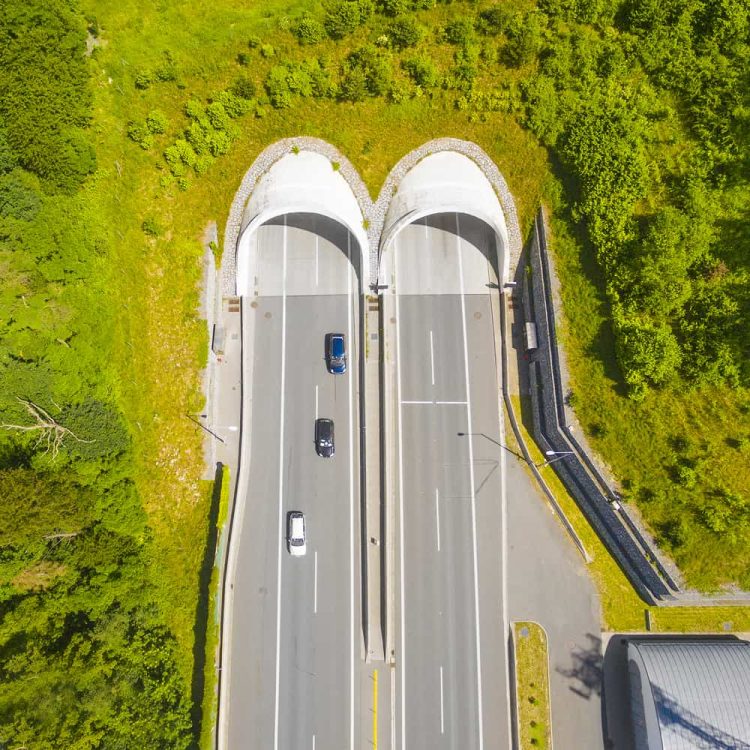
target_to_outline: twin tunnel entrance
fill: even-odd
[[[366,666],[385,662],[401,670],[382,691],[391,698],[391,744],[434,731],[430,746],[474,746],[481,739],[506,735],[505,719],[482,712],[482,705],[504,703],[504,656],[493,645],[495,624],[504,617],[497,568],[497,535],[504,522],[497,501],[505,492],[495,447],[502,437],[496,362],[499,300],[513,260],[503,207],[481,169],[463,154],[441,152],[426,157],[403,175],[389,199],[362,208],[363,200],[325,155],[288,152],[256,178],[233,218],[240,226],[224,289],[243,298],[243,427],[237,502],[247,506],[243,548],[239,553],[226,627],[242,635],[222,657],[222,690],[233,696],[260,695],[250,712],[235,704],[221,709],[234,717],[221,732],[230,742],[251,738],[250,747],[301,747],[317,740],[321,747],[355,747],[355,734],[368,729],[366,696],[373,674]],[[284,553],[284,520],[290,511],[302,511],[307,519],[308,549],[304,562]],[[323,339],[332,331],[346,334],[349,370],[343,378],[326,372]],[[334,419],[336,452],[334,460],[317,457],[312,444],[314,419]],[[409,685],[434,684],[439,674],[439,692],[423,700]],[[480,673],[480,642],[486,641],[491,677]],[[491,441],[472,441],[473,428]],[[431,622],[429,633],[421,633],[421,620]]]

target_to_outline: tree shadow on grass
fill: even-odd
[[[190,750],[197,750],[199,746],[203,718],[202,713],[205,689],[205,670],[207,657],[206,650],[208,626],[211,615],[210,608],[210,583],[214,564],[217,545],[217,526],[222,484],[222,463],[217,463],[213,489],[210,504],[208,530],[203,559],[200,569],[198,582],[199,592],[194,627],[193,668],[191,691],[191,715],[193,731],[193,740]]]

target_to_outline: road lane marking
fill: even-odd
[[[444,693],[443,672],[443,668],[441,664],[440,669],[440,722],[441,734],[444,734]]]
[[[377,750],[378,742],[378,670],[375,668],[373,676],[373,718],[372,739],[372,743],[374,750]]]
[[[349,528],[350,542],[350,629],[351,647],[349,656],[350,662],[350,708],[349,713],[350,735],[350,749],[354,750],[354,655],[356,646],[354,601],[355,595],[355,563],[354,559],[355,551],[354,541],[355,537],[354,518],[354,441],[353,375],[350,370],[348,378],[349,412],[349,444],[350,506]],[[353,355],[355,350],[352,332],[352,312],[353,308],[351,248],[351,232],[347,231],[347,253],[348,265],[347,269],[348,285],[347,323],[348,338]],[[353,357],[354,360],[358,362],[358,358]]]
[[[400,402],[401,404],[412,405],[466,405],[468,401],[454,401],[432,400],[405,400]]]
[[[391,727],[391,749],[396,750],[396,680],[395,667],[391,664],[390,673],[390,693],[391,713],[390,717]]]
[[[315,550],[314,557],[314,613],[317,614],[318,587],[318,555],[317,550]]]
[[[286,286],[287,264],[287,231],[286,216],[284,216],[282,267],[282,306],[281,369],[281,375],[280,379],[281,387],[279,457],[279,524],[277,566],[277,602],[275,682],[274,737],[274,749],[278,750],[279,738],[279,707],[280,673],[281,603],[281,580],[282,548],[284,544],[283,511],[284,438],[285,378],[286,332]]]
[[[317,422],[319,411],[318,407],[319,403],[319,388],[317,384],[315,387],[315,419]]]
[[[312,750],[315,750],[316,744],[316,737],[313,733],[312,738]]]
[[[431,371],[431,375],[432,385],[435,386],[435,376],[434,355],[434,351],[433,332],[431,329],[429,333],[430,343],[430,353]]]
[[[437,487],[435,490],[435,498],[436,520],[437,542],[437,547],[438,553],[441,549],[440,538],[440,524],[439,501],[439,491]]]
[[[472,428],[467,329],[466,324],[466,312],[459,218],[456,213],[456,235],[459,271],[464,357],[464,366],[466,386],[467,410],[467,433],[469,449],[469,469],[471,502],[472,534],[473,571],[474,583],[474,605],[477,673],[479,742],[479,750],[483,750],[483,717],[482,694],[481,652],[479,609],[478,574],[476,524],[476,508]]]
[[[401,748],[405,748],[406,736],[405,730],[406,722],[405,697],[405,623],[404,568],[404,520],[403,497],[403,459],[401,381],[400,317],[399,295],[397,291],[395,295],[396,321],[396,359],[398,403],[398,461],[399,483],[399,543],[400,581],[400,631],[401,648],[400,659],[401,681]],[[396,271],[396,277],[398,280],[398,266],[397,261],[398,237],[394,241],[394,267]]]

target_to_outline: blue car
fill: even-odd
[[[344,334],[338,333],[328,333],[325,338],[325,357],[328,371],[333,374],[342,374],[346,372],[346,357],[345,338]]]

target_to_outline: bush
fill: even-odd
[[[146,125],[142,123],[132,123],[128,126],[127,133],[128,137],[146,151],[153,146],[153,137]]]
[[[165,114],[158,110],[153,110],[148,114],[146,121],[146,127],[151,134],[163,134],[166,130],[168,126],[168,120]]]
[[[403,60],[402,67],[407,73],[415,84],[420,86],[425,89],[434,87],[438,81],[438,75],[435,67],[431,59],[425,56],[417,56]]]
[[[510,21],[511,15],[507,9],[500,5],[493,5],[493,6],[480,12],[477,27],[481,33],[492,35],[496,35],[505,32],[508,27]]]
[[[394,17],[406,14],[410,9],[411,4],[409,0],[379,0],[378,5],[377,3],[378,10],[386,15]]]
[[[342,39],[352,33],[360,26],[363,21],[362,14],[359,3],[354,0],[340,0],[328,6],[324,22],[324,26],[327,33],[332,39],[337,40]]]
[[[154,73],[149,69],[142,69],[137,71],[135,76],[134,83],[135,87],[140,90],[146,90],[150,87],[154,80]]]
[[[311,45],[316,44],[322,41],[325,35],[325,29],[319,21],[311,16],[305,14],[292,28],[292,32],[300,44],[305,45]]]
[[[423,37],[425,32],[422,26],[411,16],[403,16],[398,18],[388,26],[387,33],[394,48],[401,50],[413,46],[419,43]]]
[[[466,17],[461,17],[450,22],[446,27],[444,31],[445,37],[450,44],[461,45],[465,45],[471,43],[475,38],[475,31],[473,19]]]
[[[531,13],[523,14],[519,13],[512,17],[506,25],[505,31],[508,41],[503,50],[502,57],[505,63],[512,67],[520,67],[528,64],[535,60],[543,49],[545,42],[544,35],[546,27],[545,23],[546,17],[538,13]]]
[[[256,87],[254,82],[246,76],[239,76],[233,83],[229,90],[231,93],[240,98],[248,100],[254,99],[256,95]]]
[[[376,96],[381,96],[387,93],[391,87],[393,79],[393,73],[390,55],[382,50],[370,45],[359,49],[349,54],[344,62],[342,79],[339,95],[341,99],[352,101],[360,101],[365,95]]]
[[[5,218],[11,217],[23,221],[32,221],[37,215],[43,204],[38,189],[37,182],[32,175],[22,170],[16,170],[10,174],[0,176],[0,217]]]
[[[616,319],[615,333],[618,357],[630,395],[633,399],[640,400],[645,396],[649,385],[659,385],[674,377],[680,364],[681,356],[679,347],[670,328],[664,324],[657,324],[637,319]]]

